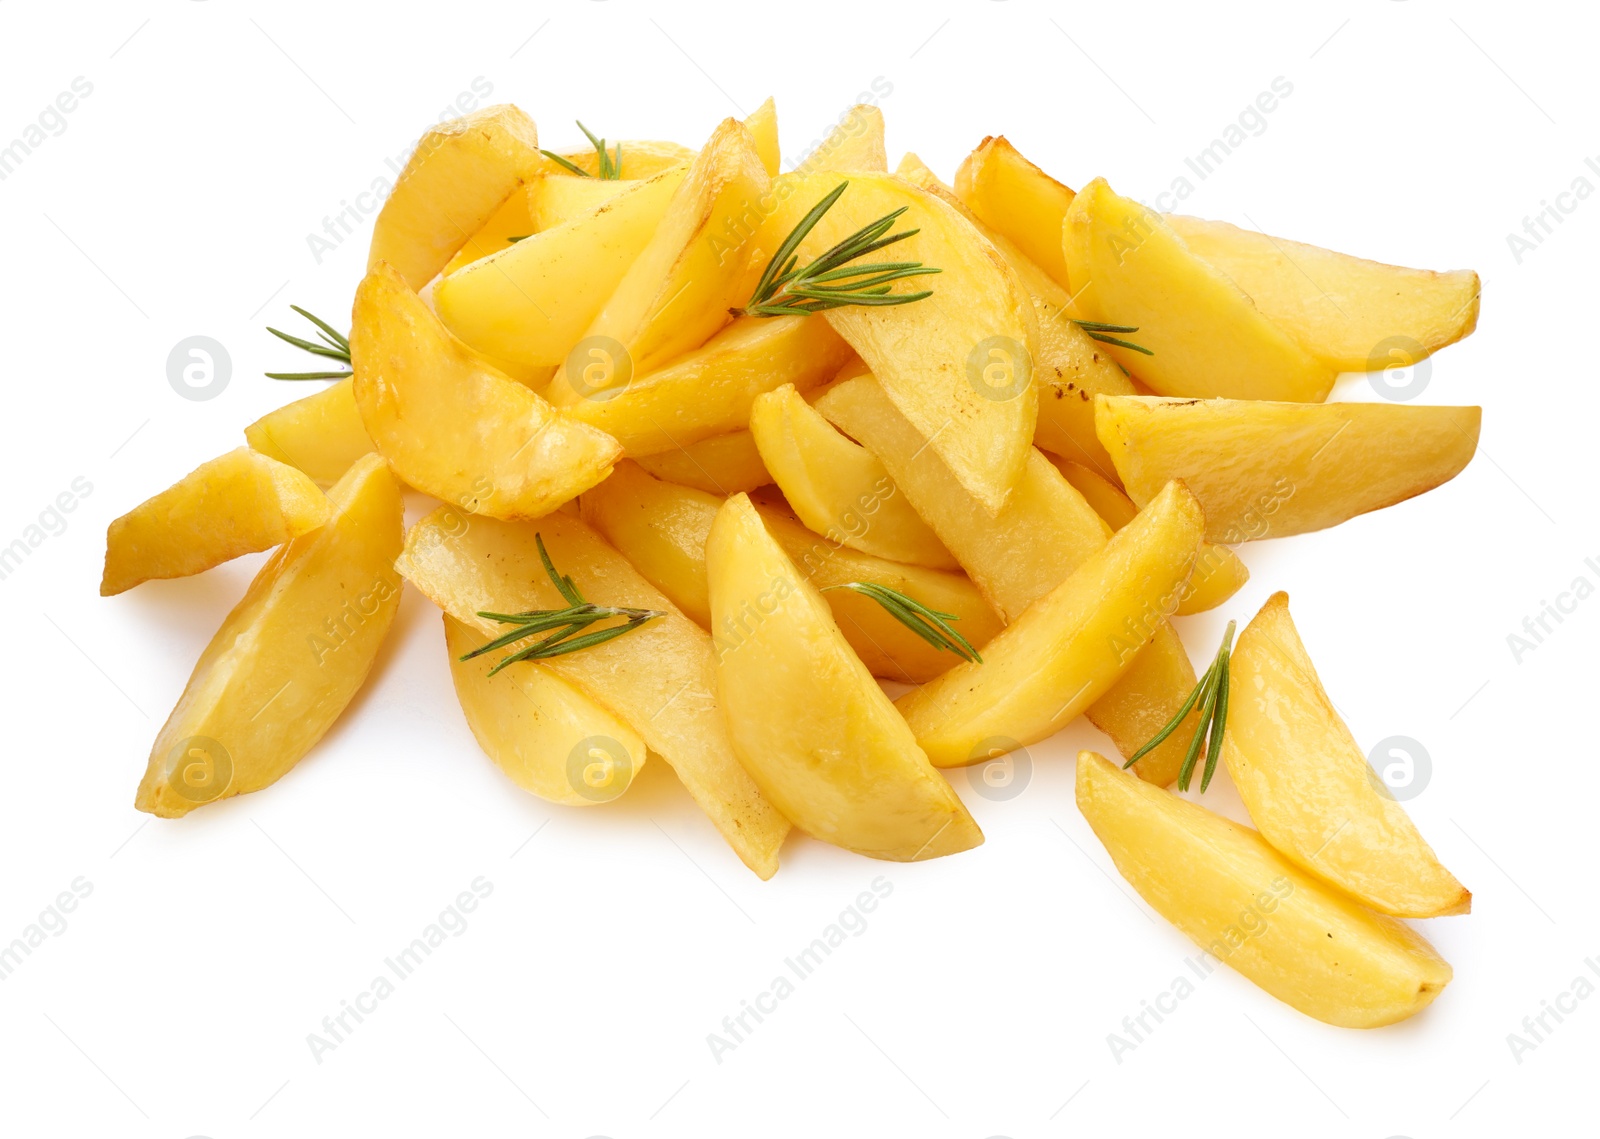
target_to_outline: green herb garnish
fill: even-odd
[[[1178,787],[1188,792],[1202,741],[1209,735],[1206,753],[1206,761],[1200,791],[1206,791],[1215,772],[1222,748],[1229,698],[1229,667],[1236,622],[1230,621],[1218,652],[1211,665],[1170,722],[1154,737],[1125,762],[1124,770],[1130,767],[1173,733],[1198,702],[1201,707],[1200,718],[1179,775]]]
[[[491,676],[517,661],[545,659],[577,651],[600,644],[630,632],[651,619],[668,615],[664,611],[594,605],[583,598],[571,577],[557,574],[540,535],[536,534],[536,544],[545,570],[569,606],[563,609],[530,611],[514,614],[480,611],[477,616],[517,627],[458,659],[466,661],[539,633],[549,633],[544,638],[502,659],[487,674]],[[575,636],[592,624],[613,617],[626,617],[625,623]]]
[[[315,355],[340,361],[347,365],[351,365],[351,351],[348,339],[323,320],[299,306],[291,305],[291,309],[315,325],[322,344],[294,336],[269,326],[267,330],[282,340]],[[352,370],[292,373],[265,373],[266,377],[281,380],[303,380],[342,379],[352,375]]]
[[[827,592],[836,589],[849,589],[872,599],[913,632],[939,650],[953,652],[970,662],[981,663],[982,658],[969,642],[948,623],[960,616],[934,610],[904,593],[878,583],[855,581],[824,587],[820,592]]]
[[[578,120],[577,124],[595,148],[598,158],[599,180],[621,180],[622,174],[621,143],[616,144],[614,156],[606,151],[605,139],[599,139]],[[541,153],[574,174],[583,177],[593,177],[590,173],[560,155],[548,150],[541,150]]]
[[[1069,318],[1071,323],[1083,330],[1094,340],[1132,350],[1150,356],[1154,355],[1153,351],[1145,347],[1110,334],[1126,334],[1139,332],[1138,326],[1124,326]]]
[[[770,317],[810,313],[849,305],[886,306],[910,303],[932,295],[931,291],[892,295],[889,288],[894,280],[941,272],[917,262],[879,263],[852,266],[847,263],[919,233],[917,228],[885,236],[906,207],[894,211],[858,230],[803,268],[798,266],[797,248],[824,215],[838,200],[849,184],[846,180],[815,205],[791,232],[769,262],[748,304],[741,311],[752,316]]]

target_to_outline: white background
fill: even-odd
[[[19,935],[80,875],[94,891],[0,988],[0,1127],[14,1135],[239,1136],[361,1134],[1030,1136],[1119,1131],[1376,1136],[1499,1135],[1590,1112],[1600,999],[1587,1000],[1519,1064],[1505,1039],[1600,956],[1592,867],[1597,600],[1587,600],[1519,664],[1506,637],[1581,575],[1600,583],[1592,505],[1595,291],[1600,201],[1584,201],[1519,264],[1506,240],[1600,155],[1589,12],[1540,5],[1334,4],[766,4],[726,8],[636,4],[62,4],[0,3],[0,146],[82,75],[94,90],[0,185],[5,360],[0,546],[81,476],[93,491],[0,587],[8,742],[0,835],[0,943]],[[1072,804],[1072,754],[1104,740],[1083,724],[1032,750],[1029,783],[1010,801],[992,801],[953,775],[988,837],[976,852],[913,867],[872,863],[796,836],[771,883],[746,872],[660,764],[609,810],[557,810],[513,788],[477,750],[454,703],[436,612],[410,588],[370,685],[322,744],[280,784],[175,821],[149,820],[130,805],[151,742],[198,654],[261,559],[105,600],[96,595],[106,523],[241,438],[242,427],[296,391],[259,375],[301,361],[262,331],[294,302],[344,318],[372,221],[318,265],[306,241],[477,78],[536,117],[547,146],[576,146],[575,116],[609,135],[700,142],[718,121],[776,94],[789,162],[881,76],[892,164],[912,148],[945,177],[984,135],[999,132],[1069,185],[1097,176],[1149,202],[1279,75],[1294,92],[1183,204],[1183,210],[1402,264],[1480,270],[1485,288],[1479,332],[1436,358],[1422,402],[1483,404],[1482,449],[1464,474],[1436,493],[1321,533],[1242,550],[1254,578],[1221,612],[1178,622],[1193,656],[1209,656],[1222,625],[1283,587],[1328,688],[1365,746],[1402,734],[1432,755],[1432,781],[1408,806],[1425,835],[1476,896],[1474,914],[1427,924],[1457,976],[1436,1004],[1409,1024],[1363,1034],[1316,1024],[1221,969],[1120,1064],[1105,1038],[1177,977],[1194,948],[1129,894]],[[894,890],[853,937],[719,1065],[705,1041],[880,874]],[[307,1039],[479,875],[494,891],[453,938],[319,1064]],[[166,381],[168,350],[194,333],[215,337],[232,355],[230,386],[209,402],[181,398]],[[1363,378],[1346,378],[1335,398],[1379,398]],[[1228,786],[1207,799],[1236,811]]]

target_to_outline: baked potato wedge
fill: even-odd
[[[806,391],[829,379],[853,354],[826,321],[799,316],[764,319],[742,316],[701,346],[649,375],[635,377],[625,385],[593,392],[590,398],[577,397],[570,387],[559,386],[550,393],[572,416],[611,434],[631,457],[660,453],[747,428],[756,397],[786,384]]]
[[[987,226],[1008,238],[1024,255],[1048,274],[1059,287],[1066,288],[1069,278],[1060,239],[1064,219],[1075,193],[1025,158],[1005,137],[987,137],[964,159],[956,174],[955,193]]]
[[[437,283],[432,297],[441,321],[460,339],[486,356],[537,366],[561,366],[658,227],[688,168],[674,167],[622,190],[599,207],[557,225],[541,228],[525,239],[460,269]],[[609,188],[619,183],[598,183]]]
[[[1165,221],[1193,252],[1229,278],[1249,296],[1259,311],[1327,366],[1342,373],[1377,370],[1392,363],[1386,347],[1403,344],[1404,365],[1410,365],[1472,333],[1477,323],[1481,283],[1473,271],[1436,272],[1388,265],[1214,221],[1168,214]]]
[[[815,401],[817,410],[880,458],[896,484],[1000,615],[1013,622],[1106,544],[1112,530],[1040,452],[1031,450],[1025,471],[1002,512],[993,518],[959,483],[894,406],[869,374],[833,384]],[[1129,755],[1155,736],[1182,706],[1195,683],[1195,673],[1179,637],[1162,618],[1143,649],[1125,639],[1121,649],[1133,654],[1132,664],[1087,711],[1088,718]],[[1167,784],[1177,777],[1192,728],[1200,713],[1195,709],[1184,726],[1140,760],[1135,769],[1141,777]]]
[[[1274,593],[1241,635],[1231,657],[1229,717],[1222,752],[1232,779],[1261,836],[1294,864],[1384,914],[1421,918],[1470,912],[1471,895],[1436,857],[1403,808],[1386,790],[1327,695],[1289,613],[1287,593]]]
[[[780,171],[780,150],[777,114],[774,99],[770,97],[744,120],[745,127],[769,177],[776,177]]]
[[[529,211],[532,228],[525,232],[536,233],[555,228],[577,218],[594,213],[620,195],[644,184],[646,178],[606,179],[561,173],[547,173],[532,181],[528,188]],[[667,167],[678,173],[683,172],[675,167]]]
[[[1430,1004],[1452,978],[1452,970],[1427,941],[1402,922],[1368,911],[1348,896],[1303,871],[1276,851],[1258,833],[1168,792],[1121,773],[1103,757],[1087,750],[1079,754],[1075,792],[1079,808],[1123,877],[1146,902],[1204,950],[1280,1000],[1315,1019],[1341,1027],[1372,1028],[1405,1020]]]
[[[789,823],[761,794],[732,751],[724,716],[716,701],[711,637],[680,612],[617,552],[580,520],[560,511],[531,524],[471,516],[445,505],[411,526],[395,568],[445,611],[489,641],[504,627],[477,615],[482,611],[509,613],[565,608],[568,604],[545,574],[535,538],[541,536],[554,564],[595,604],[664,611],[626,636],[540,662],[628,725],[666,762],[742,861],[763,880],[772,877]]]
[[[148,580],[190,576],[240,556],[272,548],[325,524],[331,512],[326,498],[310,477],[298,470],[243,446],[205,463],[173,485],[110,523],[100,595],[113,596]]]
[[[910,283],[932,290],[932,295],[909,305],[836,307],[822,314],[866,362],[896,406],[954,473],[959,484],[992,514],[998,513],[1027,462],[1037,415],[1037,394],[1030,378],[1038,343],[1032,304],[1006,262],[961,214],[942,200],[892,175],[857,173],[848,177],[848,189],[817,223],[797,250],[800,265],[806,264],[858,229],[896,210],[906,210],[895,222],[897,230],[916,229],[917,234],[892,246],[894,263],[917,261],[941,271]],[[839,174],[784,175],[773,184],[781,205],[764,224],[764,248],[775,249],[809,210],[840,185]]]
[[[1207,611],[1220,605],[1236,593],[1249,578],[1249,571],[1237,554],[1228,547],[1202,542],[1190,579],[1175,614],[1182,616]],[[1097,473],[1079,464],[1056,459],[1056,465],[1066,479],[1113,530],[1119,529],[1137,515],[1138,508],[1120,489]]]
[[[265,415],[244,429],[247,443],[255,451],[300,470],[325,489],[338,481],[357,459],[374,451],[354,398],[353,378],[345,378],[313,395],[296,400]]]
[[[871,857],[896,861],[916,861],[959,852],[981,844],[982,834],[958,796],[929,763],[908,727],[837,628],[826,600],[803,576],[768,532],[746,495],[731,496],[719,509],[706,544],[706,562],[716,653],[717,692],[737,755],[767,798],[802,831],[822,840]]]
[[[1192,568],[1204,522],[1198,503],[1179,483],[1172,483],[1144,510],[1051,591],[1032,604],[984,647],[982,662],[962,662],[932,682],[901,697],[896,703],[930,759],[938,766],[963,765],[991,757],[980,745],[999,737],[1024,746],[1056,733],[1111,688],[1138,651],[1166,621]]]
[[[364,683],[398,608],[401,589],[392,564],[401,547],[402,505],[399,487],[378,455],[361,457],[329,492],[327,522],[283,545],[268,559],[201,655],[179,701],[157,737],[135,799],[135,808],[163,818],[181,817],[203,804],[265,788],[290,771],[334,723]]]
[[[630,462],[622,462],[605,482],[581,496],[582,516],[690,618],[709,630],[710,612],[705,565],[705,542],[723,497],[658,480]],[[756,504],[768,530],[803,575],[820,590],[857,581],[875,582],[911,596],[936,610],[956,615],[955,627],[974,645],[980,648],[1001,629],[1001,622],[965,575],[885,560],[844,546],[816,534],[773,507]],[[833,589],[824,593],[839,628],[860,659],[875,676],[904,683],[922,683],[949,669],[956,659],[919,638],[873,600],[851,590]]]
[[[393,270],[381,263],[357,289],[351,336],[354,395],[369,437],[398,475],[411,486],[471,511],[498,517],[538,518],[604,478],[622,450],[610,436],[557,410],[527,388],[502,375],[453,337]]]
[[[638,457],[636,461],[641,468],[660,479],[720,496],[749,491],[772,484],[774,480],[765,468],[751,432],[740,430],[665,451]]]
[[[549,176],[541,174],[514,190],[482,226],[453,256],[441,271],[441,275],[447,277],[467,265],[508,248],[514,241],[524,239],[539,229],[532,213],[536,190]],[[614,182],[604,182],[607,187],[619,185]],[[581,179],[587,182],[596,181],[592,179]]]
[[[534,122],[516,106],[504,104],[484,108],[435,126],[421,137],[376,218],[368,259],[368,272],[388,263],[413,290],[425,286],[525,182],[536,176],[547,163],[540,152]]]
[[[1084,465],[1114,480],[1115,470],[1094,431],[1094,395],[1133,395],[1138,389],[1110,354],[1074,321],[1081,316],[1067,290],[1004,233],[992,227],[934,175],[915,155],[909,154],[902,160],[898,173],[953,205],[987,238],[1015,272],[1033,302],[1039,333],[1032,378],[1038,390],[1038,414],[1033,441],[1040,449]],[[1054,243],[1056,260],[1060,259],[1059,241]],[[1060,216],[1056,218],[1054,232],[1060,232]]]
[[[857,104],[850,108],[825,138],[797,169],[805,173],[826,171],[842,173],[857,172],[885,173],[888,169],[883,116],[880,108],[869,104]]]
[[[634,374],[645,374],[698,347],[728,323],[731,311],[747,302],[765,263],[752,217],[771,182],[748,130],[738,120],[726,119],[692,162],[650,237],[583,334],[583,340],[597,339],[620,347]],[[577,370],[569,359],[552,382],[551,399],[564,405],[600,386],[575,374]]]
[[[1105,350],[1158,393],[1171,396],[1314,402],[1325,400],[1339,371],[1311,355],[1295,339],[1265,316],[1235,282],[1189,249],[1159,214],[1114,193],[1103,179],[1096,179],[1077,194],[1067,212],[1063,233],[1063,249],[1073,296],[1084,319],[1140,329],[1135,339],[1150,355],[1108,344]]]
[[[1477,450],[1481,408],[1375,403],[1304,404],[1247,400],[1193,400],[1099,396],[1096,401],[1096,428],[1132,501],[1143,504],[1170,479],[1182,479],[1204,505],[1209,541],[1231,543],[1315,531],[1405,500],[1448,482],[1466,466]]]
[[[812,531],[832,541],[889,560],[942,569],[959,569],[959,565],[898,489],[877,457],[835,429],[790,384],[756,398],[748,422],[765,466],[799,519]]]
[[[453,685],[469,727],[485,754],[519,787],[545,800],[567,806],[588,806],[612,801],[625,792],[648,757],[643,739],[617,716],[538,661],[526,661],[490,676],[497,658],[490,654],[462,660],[485,642],[483,632],[445,613],[443,619]]]

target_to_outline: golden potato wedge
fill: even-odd
[[[778,122],[774,99],[770,97],[744,120],[744,124],[751,137],[754,146],[769,177],[776,177],[780,171],[780,152]]]
[[[1362,403],[1316,405],[1259,401],[1203,400],[1100,396],[1096,402],[1097,429],[1133,502],[1144,503],[1170,479],[1184,479],[1206,510],[1208,540],[1227,544],[1319,530],[1415,496],[1450,481],[1476,453],[1481,408]]]
[[[744,430],[756,397],[788,383],[803,392],[827,380],[852,356],[851,350],[825,321],[800,316],[765,319],[742,316],[704,344],[665,367],[620,386],[592,391],[588,397],[577,397],[570,387],[558,387],[550,396],[572,402],[559,404],[573,416],[613,435],[631,457],[669,451],[716,436]]]
[[[1054,179],[1019,153],[1005,137],[986,137],[959,166],[954,189],[957,195],[987,226],[1005,236],[1064,289],[1069,280],[1060,240],[1064,218],[1074,198],[1073,190]]]
[[[1054,734],[1109,690],[1134,656],[1176,608],[1179,593],[1192,568],[1204,521],[1199,506],[1181,484],[1172,483],[1137,517],[1085,560],[1067,579],[1027,609],[984,647],[982,662],[963,662],[932,682],[901,697],[897,704],[924,749],[937,766],[963,765],[991,757],[983,744],[1000,737],[1024,746]]]
[[[658,480],[630,462],[622,462],[605,482],[581,496],[582,516],[690,618],[709,630],[710,612],[705,564],[705,542],[722,497]],[[812,532],[774,508],[757,505],[769,532],[808,580],[819,589],[860,581],[881,584],[913,597],[936,610],[956,615],[954,627],[979,649],[1001,629],[1001,622],[971,582],[961,574],[892,562],[839,545]],[[953,666],[955,658],[918,637],[871,599],[851,590],[835,589],[824,594],[840,630],[867,668],[876,676],[905,683],[924,683]]]
[[[711,639],[578,518],[559,511],[533,524],[472,517],[445,505],[412,526],[395,567],[446,612],[488,639],[504,628],[477,615],[481,610],[512,613],[568,606],[544,572],[535,539],[541,534],[555,567],[574,580],[583,596],[595,604],[660,610],[666,613],[622,637],[541,662],[547,668],[628,724],[671,768],[742,861],[765,880],[777,870],[779,850],[790,824],[765,800],[734,754],[716,697]]]
[[[1176,613],[1180,616],[1207,611],[1223,603],[1240,589],[1250,577],[1248,569],[1234,551],[1227,547],[1202,542],[1190,580],[1185,587]],[[1057,460],[1056,465],[1066,479],[1113,530],[1119,529],[1136,516],[1138,508],[1120,489],[1098,474],[1077,463]]]
[[[879,457],[898,486],[998,612],[1013,621],[1104,545],[1112,530],[1039,452],[1031,452],[1026,470],[1005,509],[993,519],[957,482],[869,375],[834,384],[816,399],[816,409]],[[1088,718],[1130,756],[1152,738],[1180,709],[1195,684],[1195,673],[1176,633],[1162,620],[1145,648],[1138,651],[1116,684],[1087,710]],[[1177,777],[1192,730],[1181,727],[1135,766],[1140,777],[1166,784]],[[1188,723],[1198,722],[1198,710],[1192,710]],[[1137,643],[1121,646],[1132,653]]]
[[[1179,711],[1196,684],[1196,675],[1183,642],[1169,622],[1160,622],[1147,644],[1136,653],[1115,684],[1085,711],[1086,718],[1110,738],[1121,755],[1131,756],[1162,731]],[[1178,779],[1188,745],[1200,723],[1201,708],[1197,704],[1169,737],[1139,759],[1132,770],[1141,779],[1158,786],[1168,786]],[[1133,641],[1125,636],[1118,639],[1118,651],[1133,651]]]
[[[1078,755],[1076,803],[1122,875],[1143,899],[1212,957],[1223,962],[1273,996],[1317,1020],[1342,1027],[1371,1028],[1402,1021],[1429,1005],[1452,978],[1452,969],[1422,937],[1400,921],[1373,913],[1296,867],[1251,830],[1170,793],[1122,774],[1102,756],[1086,751]]]
[[[755,232],[744,218],[767,193],[770,181],[749,132],[738,120],[724,120],[689,168],[664,215],[582,337],[612,346],[612,352],[626,357],[633,374],[645,374],[698,347],[730,321],[730,310],[745,305],[764,266]],[[575,394],[590,391],[597,385],[576,375],[575,362],[568,360],[552,382],[552,397],[562,404],[572,400],[560,390],[569,385]],[[619,387],[625,376],[612,380]]]
[[[253,450],[304,472],[323,488],[335,484],[358,458],[375,451],[355,402],[352,378],[346,378],[311,396],[296,400],[263,416],[245,429],[246,440]]]
[[[1006,235],[988,225],[913,155],[907,154],[898,173],[957,207],[991,243],[1016,273],[1034,304],[1039,333],[1033,372],[1039,404],[1033,443],[1043,450],[1081,464],[1112,480],[1117,475],[1094,431],[1093,397],[1098,394],[1119,395],[1138,394],[1133,382],[1108,352],[1073,320],[1080,317],[1067,290]],[[1059,242],[1054,242],[1056,260],[1060,259]],[[1059,215],[1052,232],[1060,233]]]
[[[916,861],[956,853],[981,844],[983,835],[957,795],[929,763],[906,724],[840,633],[824,597],[796,568],[769,533],[746,495],[730,497],[719,510],[705,547],[716,655],[717,690],[736,752],[767,799],[803,831],[819,839],[871,857],[897,861]]]
[[[1104,545],[1111,531],[1039,451],[1030,448],[1024,469],[1004,509],[992,518],[975,497],[965,492],[952,473],[894,406],[873,376],[867,375],[832,384],[816,401],[815,410],[879,460],[894,485],[995,608],[1010,621],[1063,580],[1081,562]]]
[[[896,487],[879,458],[835,429],[789,384],[756,399],[748,422],[764,464],[800,520],[812,531],[842,545],[889,560],[942,569],[954,569],[960,566]]]
[[[539,230],[533,215],[534,190],[546,179],[546,175],[537,175],[529,182],[513,191],[483,225],[452,257],[440,273],[447,277],[467,265],[505,249],[516,240],[523,239]],[[608,182],[603,184],[612,187],[618,183]]]
[[[648,756],[643,739],[620,719],[538,661],[526,661],[489,677],[497,659],[491,653],[464,662],[461,658],[485,643],[485,634],[445,613],[443,619],[451,672],[459,702],[470,729],[487,756],[519,787],[551,802],[575,807],[611,802],[625,792]]]
[[[1345,723],[1330,702],[1290,615],[1286,592],[1272,595],[1241,636],[1230,661],[1228,726],[1222,750],[1231,777],[1263,838],[1296,865],[1384,914],[1420,918],[1470,912],[1471,895],[1439,861],[1405,812],[1374,773]]]
[[[797,167],[797,171],[807,174],[824,171],[844,173],[857,172],[888,172],[883,117],[880,108],[869,104],[858,104],[849,109],[825,138]]]
[[[652,236],[688,169],[675,167],[626,189],[597,209],[536,233],[437,282],[432,299],[444,324],[471,347],[493,358],[547,366],[561,365]]]
[[[998,512],[1027,464],[1037,413],[1037,394],[1030,378],[1038,347],[1034,310],[1014,273],[990,243],[949,204],[895,176],[859,173],[848,178],[849,187],[797,250],[801,265],[810,261],[859,228],[903,206],[896,228],[920,231],[874,259],[921,263],[941,269],[939,274],[910,280],[909,285],[932,290],[931,297],[903,305],[835,308],[823,315],[867,363],[894,403],[957,477],[958,482],[992,514]],[[775,248],[811,208],[839,185],[839,174],[785,175],[774,183],[773,195],[782,202],[764,224],[766,248]]]
[[[135,799],[135,808],[165,818],[179,817],[208,802],[261,789],[281,778],[313,747],[344,710],[364,682],[398,608],[401,584],[392,567],[401,546],[402,505],[399,488],[380,457],[371,454],[358,460],[328,494],[329,518],[321,527],[292,539],[269,558],[202,654],[179,701],[157,737]]]
[[[528,184],[529,210],[534,229],[527,232],[542,232],[594,212],[618,196],[643,184],[646,179],[634,178],[612,180],[561,173],[546,173]]]
[[[204,463],[178,482],[109,524],[100,595],[114,596],[148,580],[190,576],[240,556],[272,548],[325,524],[330,508],[322,490],[303,472],[244,446]]]
[[[518,107],[504,104],[485,108],[435,126],[421,137],[376,219],[368,259],[368,272],[388,262],[412,289],[422,289],[451,259],[453,254],[477,234],[513,192],[542,169],[546,161],[540,153],[535,125]]]
[[[1337,371],[1374,371],[1398,362],[1409,365],[1473,332],[1479,312],[1480,280],[1473,271],[1436,272],[1392,266],[1218,222],[1168,214],[1166,222],[1195,253],[1233,281],[1268,319],[1288,333],[1309,353]],[[1391,347],[1404,359],[1390,359]]]
[[[744,430],[710,438],[668,451],[638,457],[635,461],[646,471],[660,479],[723,497],[769,485],[774,481],[765,468],[751,432]]]
[[[1076,195],[1064,222],[1063,249],[1073,294],[1084,319],[1140,328],[1134,340],[1154,354],[1146,355],[1110,344],[1105,349],[1157,393],[1173,396],[1319,402],[1327,396],[1339,371],[1309,354],[1296,340],[1261,313],[1239,286],[1189,249],[1160,216],[1139,203],[1116,195],[1102,179],[1096,179]]]
[[[493,357],[480,353],[476,354],[490,365],[493,369],[542,396],[556,370],[554,366],[536,365],[529,365]]]
[[[694,150],[672,141],[635,139],[608,141],[607,153],[612,154],[617,147],[621,147],[623,180],[634,179],[648,179],[668,169],[687,164],[697,156]],[[562,157],[592,177],[599,173],[598,153],[591,146],[581,150],[563,153]],[[563,170],[556,163],[547,161],[545,172],[554,174]]]
[[[381,263],[357,289],[351,337],[355,398],[369,436],[398,475],[411,486],[472,511],[499,517],[539,517],[604,478],[622,451],[611,437],[558,411],[527,388],[503,376],[454,338],[392,269]]]

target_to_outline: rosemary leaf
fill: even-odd
[[[572,578],[556,570],[540,535],[536,533],[536,543],[542,564],[549,578],[569,605],[564,609],[536,610],[512,614],[484,610],[477,613],[479,617],[514,627],[459,658],[462,662],[509,646],[542,632],[547,635],[503,658],[487,674],[492,676],[511,664],[525,660],[545,659],[577,651],[600,644],[632,631],[651,619],[667,615],[664,611],[596,605],[585,600]],[[592,625],[618,617],[626,619],[621,624],[584,632]]]
[[[1139,332],[1139,327],[1073,319],[1069,318],[1071,323],[1082,330],[1093,340],[1138,352],[1148,356],[1154,356],[1153,351],[1139,344],[1109,334],[1113,333],[1126,334]]]
[[[1181,725],[1198,703],[1200,707],[1200,715],[1179,773],[1178,786],[1181,791],[1189,791],[1202,744],[1206,745],[1206,761],[1200,788],[1204,793],[1215,773],[1222,750],[1228,706],[1231,647],[1237,622],[1229,622],[1216,656],[1172,719],[1153,737],[1135,752],[1123,765],[1126,770],[1163,742]]]
[[[947,622],[960,619],[958,615],[937,611],[906,594],[878,583],[855,581],[825,587],[820,591],[825,593],[837,589],[848,589],[873,599],[899,622],[940,651],[950,651],[970,662],[981,663],[982,657],[973,646]]]
[[[540,149],[543,155],[565,168],[570,172],[581,177],[592,177],[588,172],[560,155],[548,150]]]
[[[595,149],[597,156],[598,179],[603,180],[620,180],[622,176],[622,155],[621,142],[617,143],[613,153],[608,153],[605,140],[594,135],[581,121],[577,121],[577,125]],[[542,154],[574,174],[583,177],[596,177],[569,160],[549,150],[541,150]]]
[[[767,265],[749,301],[741,311],[752,316],[769,317],[811,313],[850,305],[887,306],[906,304],[932,296],[932,291],[893,295],[888,289],[895,280],[940,272],[919,262],[850,263],[920,232],[916,228],[889,235],[894,222],[908,207],[899,208],[856,231],[803,267],[799,265],[797,249],[850,184],[844,180],[809,211],[782,242]]]
[[[297,305],[290,305],[291,309],[315,326],[320,342],[305,339],[268,326],[267,331],[281,340],[313,355],[347,364],[352,363],[349,340],[325,321]],[[342,379],[352,375],[351,370],[339,371],[317,371],[264,373],[267,378],[292,381]]]

